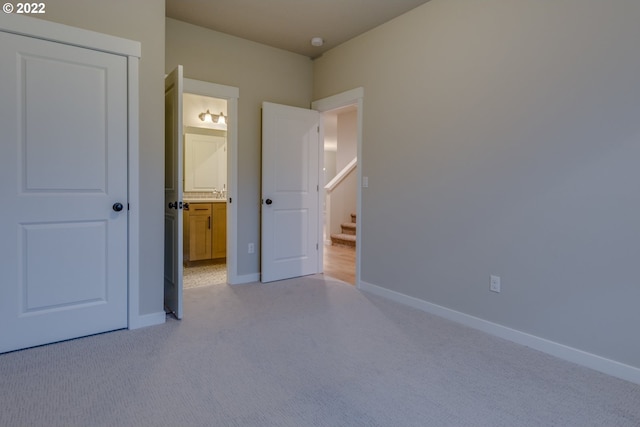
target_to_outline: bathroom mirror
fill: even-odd
[[[184,145],[184,192],[219,192],[226,190],[227,164],[227,152],[226,131],[208,130],[199,130],[198,133],[189,132],[185,134]]]

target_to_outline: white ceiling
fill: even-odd
[[[166,16],[207,28],[314,58],[334,47],[402,14],[428,1],[429,0],[166,0]],[[315,47],[310,44],[311,37],[321,36],[326,43],[321,47]]]

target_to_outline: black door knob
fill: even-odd
[[[268,205],[271,205],[273,203],[271,199],[266,199],[265,203]]]
[[[114,203],[112,207],[114,211],[119,212],[123,210],[123,204],[118,202],[116,203]]]

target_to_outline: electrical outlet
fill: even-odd
[[[255,244],[253,243],[249,243],[248,246],[248,253],[251,254],[255,253]]]
[[[490,278],[490,290],[494,292],[498,293],[501,291],[501,287],[500,278],[499,276],[491,275]]]

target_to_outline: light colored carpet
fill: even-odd
[[[360,291],[346,284],[314,276],[265,285],[209,286],[185,290],[185,313],[183,321],[168,320],[166,324],[132,331],[121,331],[0,355],[0,426],[600,426],[640,426],[640,386],[608,376]]]
[[[208,264],[204,265],[183,268],[183,289],[214,285],[225,284],[227,283],[226,264]]]

